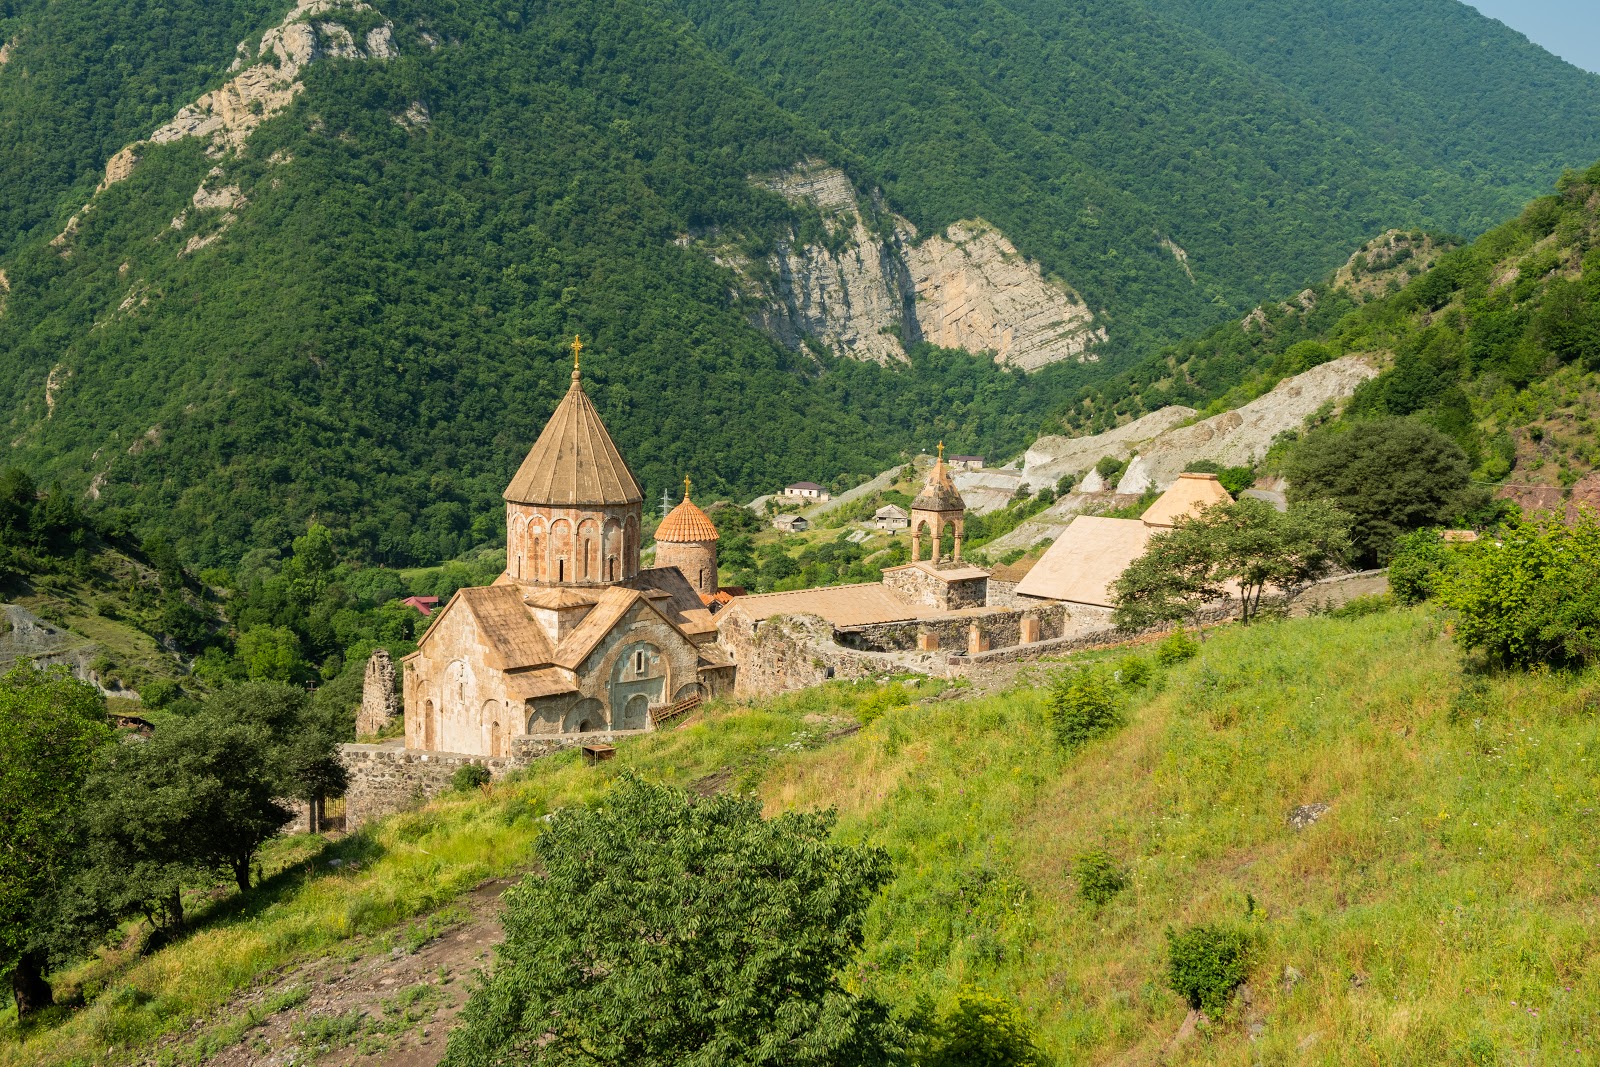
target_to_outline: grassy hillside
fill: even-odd
[[[1165,929],[1201,920],[1233,919],[1256,932],[1249,998],[1180,1052],[1176,1062],[1503,1062],[1584,1063],[1593,1059],[1600,982],[1589,963],[1597,949],[1594,801],[1600,746],[1593,674],[1466,678],[1442,620],[1421,608],[1352,618],[1317,618],[1214,631],[1195,660],[1160,671],[1148,690],[1128,694],[1129,725],[1070,757],[1059,754],[1044,727],[1043,664],[1004,694],[974,698],[935,687],[831,687],[755,705],[716,707],[696,726],[623,746],[616,762],[594,769],[557,757],[488,796],[450,796],[309,856],[316,842],[285,841],[276,860],[285,871],[243,908],[222,900],[201,933],[142,960],[120,950],[65,977],[90,1003],[23,1038],[0,1016],[0,1064],[128,1061],[157,1034],[178,1029],[297,956],[389,950],[406,942],[397,922],[442,907],[481,878],[518,871],[549,807],[591,801],[624,769],[700,788],[758,789],[770,811],[836,805],[843,839],[879,842],[893,854],[898,877],[874,908],[855,980],[906,1007],[972,983],[1016,998],[1060,1063],[1149,1060],[1178,1029],[1186,1009],[1165,986]],[[1077,854],[1105,847],[1131,872],[1131,887],[1100,909],[1081,901],[1070,871]],[[1329,804],[1316,823],[1297,832],[1285,820],[1294,807]],[[241,1041],[251,1023],[222,1013],[208,1025]],[[858,734],[829,737],[848,718],[870,720]]]

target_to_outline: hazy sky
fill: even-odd
[[[1465,0],[1484,14],[1516,29],[1547,50],[1580,67],[1600,73],[1600,4],[1593,0]]]

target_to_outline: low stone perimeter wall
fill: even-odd
[[[352,831],[370,821],[404,809],[448,790],[454,775],[463,765],[476,764],[486,767],[494,780],[545,756],[586,744],[609,743],[644,731],[621,731],[613,733],[538,737],[523,736],[511,739],[512,755],[508,757],[488,757],[468,754],[407,750],[399,740],[381,744],[348,744],[341,746],[341,759],[350,781],[346,795],[346,829]]]

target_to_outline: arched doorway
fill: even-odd
[[[642,730],[648,728],[650,700],[646,694],[637,693],[629,698],[623,710],[621,729],[628,730]]]

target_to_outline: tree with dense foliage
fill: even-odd
[[[1396,543],[1388,565],[1389,589],[1401,604],[1415,605],[1431,598],[1439,592],[1444,577],[1456,557],[1452,547],[1445,543],[1440,530],[1429,528],[1415,531],[1400,538]]]
[[[1386,563],[1398,538],[1409,531],[1456,521],[1469,508],[1470,464],[1459,446],[1439,430],[1414,420],[1391,417],[1337,425],[1312,433],[1293,449],[1286,466],[1291,502],[1329,501],[1351,517],[1351,538],[1357,562],[1368,566]]]
[[[1197,515],[1180,518],[1172,530],[1152,535],[1143,556],[1128,567],[1114,584],[1117,625],[1134,630],[1162,623],[1180,622],[1195,618],[1204,606],[1232,595],[1238,597],[1240,620],[1248,623],[1259,611],[1262,598],[1268,588],[1286,593],[1326,575],[1350,552],[1349,519],[1342,511],[1323,501],[1302,502],[1281,513],[1264,501],[1248,498],[1205,508]]]
[[[1483,655],[1493,666],[1527,668],[1542,665],[1559,668],[1580,667],[1600,659],[1600,517],[1583,508],[1574,523],[1567,523],[1554,516],[1510,523],[1498,536],[1467,545],[1452,554],[1452,566],[1438,578],[1439,599],[1456,613],[1455,634],[1464,649]]]
[[[19,1017],[26,1017],[53,1002],[52,990],[43,976],[54,955],[83,935],[65,915],[83,859],[81,849],[82,784],[92,767],[96,750],[111,738],[103,697],[95,688],[74,680],[63,666],[42,671],[20,662],[0,679],[0,933],[0,974],[9,975]]]
[[[744,1065],[869,1065],[890,1063],[896,1037],[881,1004],[846,990],[839,973],[861,945],[863,914],[890,877],[888,857],[881,849],[831,843],[832,815],[789,813],[764,821],[759,800],[722,796],[697,800],[680,790],[627,777],[592,807],[559,810],[536,845],[536,872],[506,895],[505,942],[485,983],[473,993],[450,1040],[445,1062],[450,1067],[497,1067],[514,1064],[634,1067],[740,1067]]]

